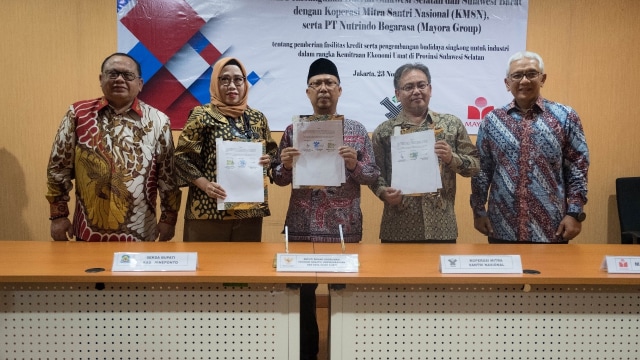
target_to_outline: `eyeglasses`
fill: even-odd
[[[105,71],[104,73],[108,78],[109,79],[114,80],[118,78],[121,75],[123,79],[127,81],[132,81],[141,77],[131,72],[122,72],[114,70],[108,70],[110,71]]]
[[[412,83],[403,85],[400,89],[406,92],[413,92],[416,88],[420,91],[424,91],[430,84],[426,82],[419,82],[416,84]]]
[[[520,73],[513,73],[508,75],[508,78],[513,81],[520,81],[525,77],[529,80],[533,80],[537,78],[541,73],[537,71],[529,71],[525,73],[518,72]]]
[[[220,81],[221,86],[229,86],[231,82],[237,87],[244,85],[245,81],[245,77],[239,77],[241,76],[230,78],[232,77],[224,76],[217,79]]]
[[[339,83],[331,79],[326,79],[324,80],[317,80],[312,82],[308,84],[308,88],[309,87],[315,90],[319,90],[323,85],[329,90],[333,90],[335,88],[339,85]]]

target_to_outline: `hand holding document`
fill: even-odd
[[[295,161],[293,169],[293,188],[299,188],[303,186],[339,186],[346,181],[344,160],[339,153],[339,149],[343,144],[343,116],[325,117],[320,119],[301,116],[296,116],[293,120],[293,146],[299,150],[300,154]]]
[[[264,145],[260,142],[232,141],[225,141],[219,138],[216,141],[217,153],[216,157],[217,165],[217,181],[225,190],[227,195],[224,200],[217,199],[218,210],[223,210],[232,208],[239,203],[261,203],[265,201],[264,184],[264,178],[265,172],[264,167],[259,164],[260,158],[263,153],[263,149]]]
[[[438,163],[438,159],[434,151],[435,145],[435,137],[433,129],[406,134],[390,136],[391,148],[392,167],[393,171],[391,185],[392,187],[401,190],[405,195],[435,192],[442,187],[440,171]]]

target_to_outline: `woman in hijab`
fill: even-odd
[[[246,78],[246,71],[240,60],[228,57],[217,61],[214,66],[210,84],[211,103],[193,108],[178,140],[175,162],[180,186],[189,186],[185,213],[184,242],[203,241],[261,241],[263,217],[270,215],[267,200],[267,178],[264,182],[265,201],[261,203],[237,203],[231,209],[217,210],[217,199],[223,199],[227,196],[225,190],[217,181],[216,150],[216,138],[231,141],[263,141],[265,151],[258,162],[267,170],[277,152],[277,145],[271,135],[267,120],[263,113],[247,105],[249,83]]]

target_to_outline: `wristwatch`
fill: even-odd
[[[586,218],[586,214],[583,212],[568,212],[565,214],[574,218],[579,222],[583,222]]]

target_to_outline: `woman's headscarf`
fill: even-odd
[[[247,106],[249,85],[246,76],[246,71],[243,65],[237,58],[227,57],[218,60],[214,65],[211,77],[210,90],[211,100],[211,104],[217,107],[222,114],[235,118],[239,117],[246,110]],[[219,78],[223,68],[227,65],[229,65],[229,62],[236,62],[231,65],[237,65],[245,78],[244,90],[244,95],[239,103],[235,105],[229,105],[223,102],[219,87]]]

